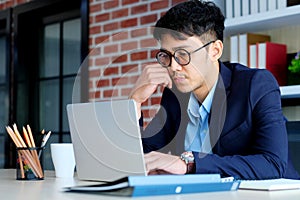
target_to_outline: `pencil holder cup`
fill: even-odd
[[[43,180],[44,178],[43,159],[43,155],[44,147],[26,148],[21,147],[23,148],[17,148],[16,151],[16,179],[19,180]]]

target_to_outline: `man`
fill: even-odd
[[[142,139],[145,155],[146,166],[149,174],[171,173],[175,174],[198,173],[218,173],[225,177],[230,176],[241,179],[300,178],[288,157],[288,144],[285,123],[281,108],[280,90],[274,77],[266,70],[260,70],[250,69],[239,64],[225,64],[219,61],[223,50],[223,43],[224,17],[219,8],[210,2],[204,2],[195,0],[182,3],[173,7],[155,24],[154,37],[159,41],[161,48],[156,56],[158,63],[146,66],[131,93],[130,98],[135,99],[139,112],[141,108],[141,104],[149,98],[160,85],[165,86],[162,97],[160,110],[155,117],[143,132]],[[182,153],[181,156],[171,155],[169,151],[173,154]],[[142,123],[142,115],[139,123]]]

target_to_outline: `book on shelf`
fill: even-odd
[[[282,179],[278,179],[258,180],[249,180],[241,181],[239,188],[239,189],[252,190],[257,190],[272,191],[283,190],[300,189],[300,180],[288,179],[280,178]]]
[[[249,64],[249,68],[258,68],[257,53],[257,45],[259,44],[251,44],[249,47],[249,55],[248,60]]]
[[[250,7],[250,1],[241,1],[242,15],[242,16],[246,16],[249,15]]]
[[[266,12],[267,10],[268,5],[268,1],[266,0],[259,0],[259,13]],[[272,0],[274,1],[276,0]]]
[[[270,36],[265,34],[246,33],[242,34],[240,34],[238,38],[238,49],[239,53],[238,54],[239,60],[238,58],[239,63],[240,63],[246,66],[250,66],[250,61],[249,63],[250,58],[249,55],[250,49],[250,45],[258,43],[267,42],[271,40]]]
[[[277,1],[278,5],[278,9],[285,9],[287,6],[287,0],[279,0]]]
[[[252,44],[257,44],[255,43],[270,41],[270,35],[251,33],[244,33],[242,34],[236,35],[232,35],[230,38],[230,62],[235,63],[233,62],[238,62],[246,66],[249,66],[249,46]]]
[[[235,63],[239,62],[239,57],[238,53],[239,53],[238,35],[234,35],[230,37],[230,61],[231,63]]]
[[[259,4],[258,0],[253,0],[249,1],[250,3],[250,14],[252,15],[258,13],[258,8]]]
[[[275,43],[271,42],[267,42],[263,43],[259,43],[257,46],[257,50],[258,68],[262,69],[266,69],[270,71],[273,74],[277,81],[280,86],[282,86],[286,85],[287,79],[287,46],[284,44]]]
[[[129,196],[133,197],[144,196],[169,195],[174,194],[197,193],[204,192],[227,191],[237,190],[239,185],[240,181],[230,180],[223,181],[219,174],[190,174],[188,175],[161,175],[139,176],[130,176],[123,178],[117,180],[112,182],[89,185],[75,186],[68,187],[64,188],[66,192],[78,192],[93,193],[109,195],[124,196]]]
[[[233,7],[234,13],[233,14],[234,18],[240,17],[242,15],[241,11],[242,11],[241,5],[241,1],[239,0],[233,0],[233,5],[234,3]]]
[[[273,11],[277,9],[277,0],[269,0],[268,3],[268,11]]]
[[[233,18],[233,0],[226,0],[225,3],[225,11],[226,15],[225,13],[226,19],[230,19]]]

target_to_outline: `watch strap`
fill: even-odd
[[[189,163],[187,163],[187,169],[186,174],[194,174],[195,172],[195,163],[193,162]]]
[[[187,169],[186,174],[190,174],[195,173],[195,169],[194,156],[192,152],[190,151],[186,151],[188,152],[183,152],[181,155],[181,159],[186,163]]]

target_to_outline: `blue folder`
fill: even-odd
[[[219,174],[192,174],[190,175],[162,175],[140,176],[131,176],[127,177],[103,184],[99,184],[80,186],[76,186],[65,188],[66,191],[73,192],[83,192],[114,195],[121,196],[131,196],[133,197],[146,196],[167,195],[176,194],[197,193],[204,192],[231,191],[238,189],[240,181],[230,180],[232,181],[223,181]]]

